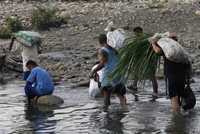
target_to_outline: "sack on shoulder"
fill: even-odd
[[[194,107],[196,103],[196,98],[190,86],[188,85],[187,85],[184,90],[183,93],[181,100],[181,104],[183,109],[186,110],[188,110],[194,108]]]

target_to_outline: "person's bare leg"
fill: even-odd
[[[171,98],[172,111],[176,113],[179,112],[180,112],[179,98],[180,97],[176,96]]]
[[[155,74],[151,79],[153,90],[153,92],[152,96],[153,100],[151,101],[155,101],[158,97],[158,85],[157,80],[155,76]]]
[[[104,106],[107,107],[111,104],[110,101],[111,92],[107,91],[103,91],[104,101]]]
[[[133,89],[133,90],[137,91],[137,86],[138,80],[136,80],[138,79],[134,80],[132,85]]]
[[[153,88],[153,93],[156,93],[157,95],[158,91],[158,83],[155,75],[154,75],[151,80]]]
[[[125,95],[121,96],[122,95],[117,95],[120,101],[121,106],[126,106],[127,104],[127,100]]]

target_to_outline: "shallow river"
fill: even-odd
[[[128,110],[122,109],[118,103],[118,99],[113,97],[111,106],[106,113],[102,109],[103,99],[93,100],[89,99],[88,94],[88,90],[84,88],[71,89],[68,85],[63,84],[56,87],[55,95],[62,97],[64,99],[65,103],[58,108],[36,107],[26,106],[23,90],[24,83],[20,81],[13,81],[4,86],[0,86],[0,134],[5,134],[9,133],[16,134],[41,134],[45,133],[56,134],[200,134],[200,77],[196,77],[195,82],[192,86],[197,97],[197,104],[194,110],[189,115],[173,115],[170,111],[170,102],[165,95],[165,85],[163,81],[159,81],[160,98],[155,102],[150,101],[152,89],[148,82],[143,90],[142,88],[139,93],[138,91],[139,101],[135,101],[134,95],[127,93],[128,103]]]

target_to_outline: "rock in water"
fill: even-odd
[[[44,95],[46,96],[42,96],[37,99],[37,103],[36,104],[42,105],[53,106],[57,106],[62,104],[63,102],[64,104],[64,100],[61,98],[57,96],[51,95]]]

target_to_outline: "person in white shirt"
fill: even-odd
[[[40,44],[36,45],[27,46],[22,43],[24,42],[21,42],[14,37],[12,37],[12,40],[10,44],[9,50],[11,51],[15,40],[18,42],[19,42],[15,48],[16,48],[15,50],[21,49],[19,50],[23,51],[21,53],[23,65],[23,80],[26,80],[28,77],[30,73],[30,71],[26,66],[27,61],[32,60],[38,62],[39,62],[38,53],[39,55],[39,48]]]

